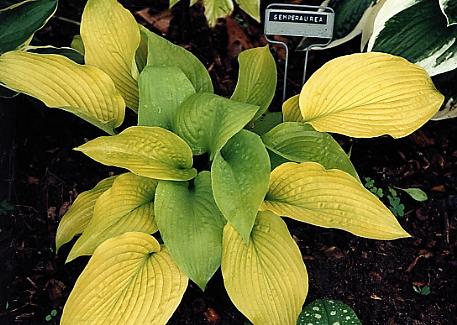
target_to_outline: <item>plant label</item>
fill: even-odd
[[[282,5],[281,8],[277,8],[271,7],[266,9],[265,16],[265,25],[264,30],[266,35],[296,36],[303,37],[310,37],[327,39],[331,39],[333,36],[334,16],[334,12],[330,11],[314,11],[304,10],[300,7],[283,8],[288,5]]]

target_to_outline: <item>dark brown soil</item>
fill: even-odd
[[[399,221],[414,238],[394,241],[376,241],[359,238],[342,231],[319,228],[288,220],[289,228],[300,247],[309,273],[310,289],[307,302],[320,298],[338,299],[351,306],[365,324],[457,324],[457,228],[457,121],[449,121],[431,122],[409,137],[397,141],[387,137],[366,140],[338,138],[346,149],[352,146],[352,159],[361,177],[371,177],[378,186],[420,187],[430,196],[428,201],[419,203],[400,193],[407,214]],[[0,122],[2,179],[14,176],[14,190],[10,193],[15,209],[0,215],[0,324],[57,324],[65,302],[87,259],[81,258],[67,265],[63,262],[71,245],[66,245],[57,256],[54,251],[54,236],[60,218],[77,194],[90,188],[115,169],[100,165],[72,149],[89,139],[102,135],[97,129],[67,113],[45,108],[35,100],[22,95],[11,101],[1,100],[1,110],[10,109]],[[166,37],[194,52],[208,66],[218,94],[229,95],[234,88],[237,71],[236,56],[243,47],[263,45],[265,41],[261,35],[261,26],[237,10],[234,19],[222,21],[212,30],[207,28],[201,7],[188,9],[184,3],[176,6]],[[192,284],[170,324],[244,324],[245,319],[230,302],[223,289],[221,276],[217,273],[205,294]],[[38,37],[42,42],[57,45],[68,45],[72,35],[78,33],[78,26],[53,18]],[[355,51],[356,42],[331,51],[313,53],[310,58],[310,72],[332,57]],[[122,1],[133,12],[149,7],[148,15],[153,16],[166,8],[166,1],[138,1]],[[289,94],[298,93],[300,86],[302,64],[300,55],[292,54]],[[62,1],[57,16],[79,20],[83,4],[79,1]],[[456,91],[456,77],[452,74],[436,80],[444,92]],[[3,157],[9,157],[11,139],[15,144],[15,164],[8,163]],[[412,288],[430,286],[430,295],[421,295]],[[8,182],[2,182],[0,202],[8,193]],[[280,86],[272,108],[280,110]],[[145,22],[144,14],[136,14],[138,21],[159,32]],[[44,319],[55,309],[59,313],[49,322]],[[281,62],[277,67],[281,78],[283,66]]]

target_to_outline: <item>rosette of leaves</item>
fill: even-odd
[[[233,12],[235,3],[244,11],[251,17],[260,23],[260,0],[201,0],[205,10],[204,13],[207,19],[208,23],[210,27],[214,27],[216,24],[218,19],[228,16]],[[180,0],[170,0],[170,8],[177,4]],[[190,0],[190,6],[194,5],[199,1],[195,0]]]
[[[221,267],[225,287],[235,306],[254,324],[295,324],[307,294],[308,277],[300,252],[281,217],[287,217],[322,227],[342,229],[362,237],[385,240],[409,237],[387,207],[362,185],[349,158],[327,131],[357,137],[373,137],[387,134],[396,138],[406,136],[424,124],[439,108],[443,99],[424,70],[399,57],[380,53],[355,54],[330,61],[311,77],[298,95],[288,100],[283,107],[283,120],[273,127],[260,126],[273,97],[276,85],[275,63],[267,47],[248,50],[240,54],[238,83],[230,99],[214,94],[211,79],[203,64],[189,52],[138,26],[130,13],[114,0],[89,0],[83,13],[81,30],[86,66],[57,55],[11,51],[0,55],[0,82],[11,89],[36,97],[50,107],[61,108],[81,117],[109,134],[87,142],[76,149],[102,164],[124,168],[126,173],[100,181],[93,189],[80,194],[60,223],[56,238],[57,249],[81,233],[69,254],[67,262],[83,255],[92,255],[65,304],[61,324],[153,323],[165,324],[178,306],[190,279],[203,290],[214,273]],[[119,131],[126,105],[138,113],[138,124]]]
[[[457,0],[409,0],[405,1],[387,0],[327,0],[322,4],[332,7],[335,11],[335,39],[326,48],[334,47],[350,40],[362,33],[361,46],[363,52],[368,43],[367,51],[383,52],[401,56],[423,67],[432,76],[453,70],[457,67]]]

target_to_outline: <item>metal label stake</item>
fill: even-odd
[[[316,46],[325,46],[329,44],[333,37],[333,30],[335,15],[333,9],[329,7],[303,5],[283,4],[276,3],[268,5],[265,12],[264,34],[269,43],[281,45],[285,50],[286,55],[284,72],[283,89],[283,101],[285,101],[286,95],[289,54],[289,49],[286,43],[270,39],[269,36],[293,36],[306,38],[306,44],[302,46],[301,51],[305,51],[305,59],[303,73],[303,84],[305,82],[309,50]]]

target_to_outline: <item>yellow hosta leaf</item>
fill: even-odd
[[[111,188],[102,194],[96,201],[93,212],[93,216],[82,235],[76,242],[69,254],[67,259],[67,263],[80,256],[92,254],[97,247],[104,241],[108,239],[122,234],[128,232],[136,231],[150,234],[156,232],[158,229],[155,222],[154,209],[154,198],[157,185],[157,181],[152,179],[138,176],[131,173],[127,173],[117,177],[113,183]]]
[[[98,198],[107,190],[111,187],[116,177],[117,176],[112,176],[101,181],[91,190],[80,193],[76,199],[59,223],[59,225],[56,234],[56,250],[58,251],[61,246],[71,240],[74,236],[82,233],[88,224],[92,217],[95,204]]]
[[[142,233],[131,232],[108,240],[98,247],[88,264],[78,279],[65,305],[60,325],[89,324],[93,325],[120,324],[166,324],[179,304],[186,289],[188,280],[172,260],[167,250],[161,246],[152,236]]]
[[[404,231],[389,209],[383,205],[379,199],[365,188],[359,181],[345,172],[336,169],[326,170],[319,164],[312,162],[299,163],[285,163],[273,170],[270,180],[270,188],[265,200],[261,209],[271,211],[278,215],[290,217],[296,220],[327,228],[335,228],[348,231],[358,236],[368,238],[386,240],[410,237],[408,233]]]
[[[290,325],[295,324],[307,294],[308,288],[308,279],[307,272],[298,247],[288,231],[287,226],[281,218],[270,212],[260,212],[258,216],[249,241],[248,246],[235,228],[229,224],[225,225],[223,237],[222,270],[225,287],[233,303],[253,324],[284,325]]]
[[[0,83],[13,90],[27,94],[44,102],[50,108],[60,108],[70,112],[109,133],[113,134],[113,129],[121,125],[124,119],[125,105],[123,98],[116,89],[112,81],[106,73],[96,67],[80,65],[63,56],[52,54],[38,54],[19,51],[11,51],[0,56]]]
[[[408,135],[426,123],[439,109],[445,97],[435,89],[432,81],[424,69],[407,61],[403,58],[382,53],[371,52],[345,56],[330,61],[312,75],[300,93],[300,107],[304,122],[308,122],[317,130],[323,132],[333,132],[355,137],[373,137],[387,134],[397,138]]]
[[[214,27],[216,25],[218,18],[223,18],[231,14],[234,8],[232,0],[203,0],[203,3],[205,10],[204,12],[210,27]]]
[[[157,127],[134,126],[126,129],[118,135],[114,136],[106,136],[95,139],[75,149],[82,152],[93,159],[103,164],[113,166],[125,168],[138,175],[156,179],[169,180],[188,180],[196,177],[196,171],[192,166],[192,151],[185,141],[175,134],[163,128]]]
[[[299,95],[295,95],[284,102],[282,106],[283,120],[285,122],[303,122],[303,118],[301,115],[301,113],[299,105]]]
[[[107,73],[113,80],[117,88],[124,98],[128,107],[136,111],[138,106],[138,89],[137,82],[138,72],[135,61],[135,55],[140,43],[140,30],[132,14],[115,0],[88,0],[83,13],[81,21],[81,37],[83,41],[85,50],[85,60],[86,64],[98,67]]]

